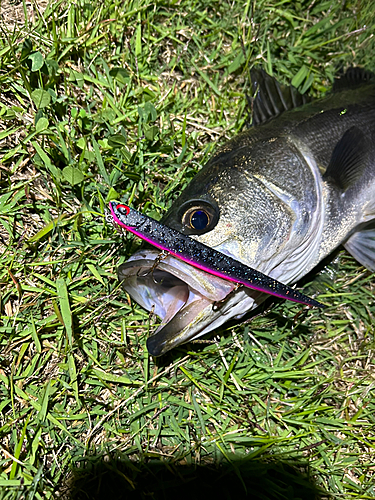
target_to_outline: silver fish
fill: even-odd
[[[257,93],[253,103],[253,127],[235,137],[222,147],[197,175],[174,203],[161,222],[286,284],[295,283],[341,244],[362,264],[375,271],[375,83],[372,73],[352,67],[335,84],[332,92],[322,99],[309,103],[293,87],[284,87],[262,71],[253,71],[252,78]],[[126,291],[143,307],[154,312],[162,321],[156,333],[148,339],[147,348],[152,355],[159,356],[178,345],[206,334],[231,319],[239,319],[264,301],[267,295],[247,288],[236,288],[232,283],[206,273],[170,256],[157,260],[160,252],[146,249],[136,253],[117,270]]]

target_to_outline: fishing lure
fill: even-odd
[[[262,292],[296,302],[321,308],[325,306],[317,301],[278,281],[244,264],[165,225],[125,205],[113,201],[109,204],[113,220],[130,232],[154,246],[208,273]]]

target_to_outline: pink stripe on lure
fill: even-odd
[[[268,276],[247,266],[242,263],[195,240],[125,205],[110,201],[110,209],[115,222],[130,232],[154,246],[208,273],[262,292],[296,302],[317,307],[325,307],[323,304]]]

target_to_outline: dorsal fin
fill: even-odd
[[[366,165],[369,147],[364,133],[358,127],[354,126],[346,131],[335,147],[328,167],[322,179],[334,182],[340,189],[345,190],[355,183],[361,175]]]
[[[375,76],[372,72],[359,67],[349,67],[343,75],[336,77],[333,86],[333,92],[335,92],[356,87],[370,82],[375,82]]]
[[[311,101],[310,96],[300,94],[296,88],[292,86],[287,86],[279,84],[277,80],[269,75],[263,70],[259,68],[253,68],[250,73],[253,89],[255,96],[251,101],[251,105],[253,113],[253,125],[256,126],[276,117],[285,111],[293,109]]]

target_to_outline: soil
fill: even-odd
[[[6,27],[10,31],[25,24],[24,4],[22,0],[0,0],[0,26]],[[25,0],[25,4],[27,16],[27,21],[32,24],[34,23],[38,16],[38,12],[41,14],[46,8],[48,4],[48,0],[34,1]]]

